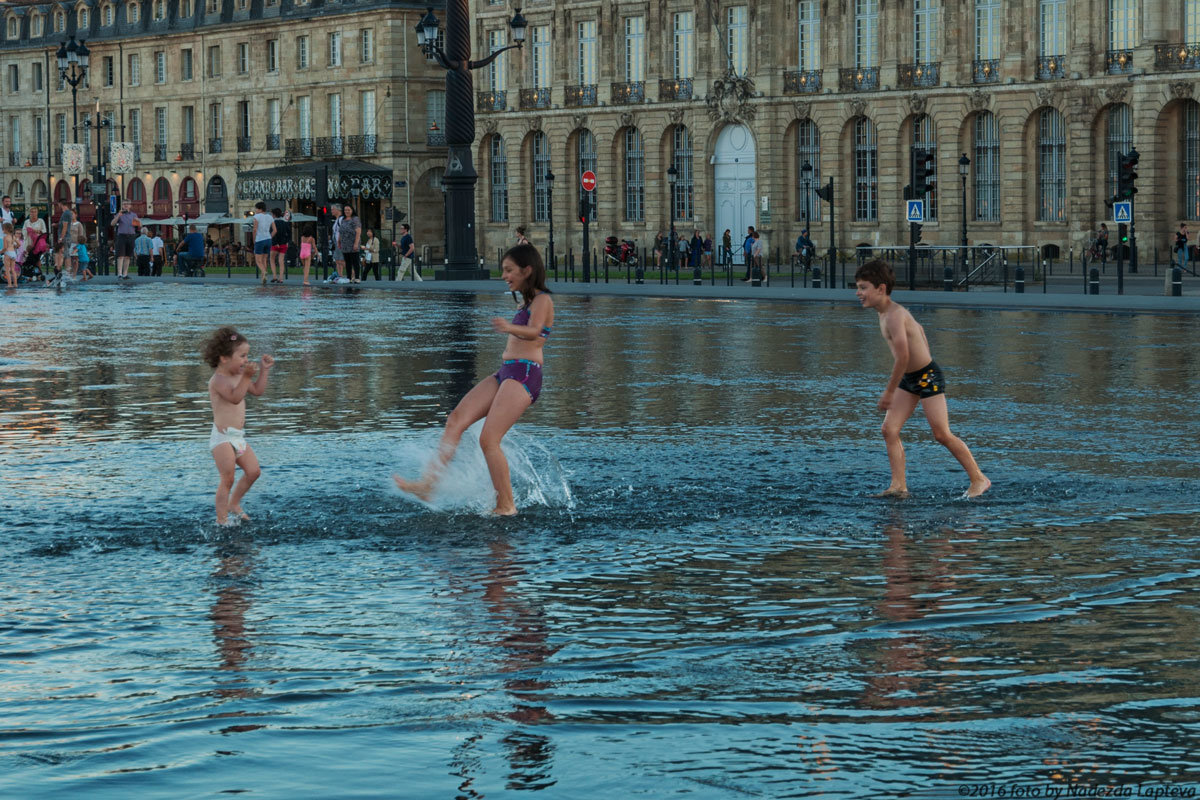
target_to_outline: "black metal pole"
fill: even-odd
[[[830,287],[833,288],[834,284],[832,279],[837,266],[837,254],[835,238],[836,234],[835,216],[834,179],[831,175],[829,180],[828,189],[830,208],[830,262],[829,267],[830,273],[827,279]]]
[[[549,233],[548,250],[552,263],[554,258],[554,236],[553,213],[553,179],[547,182],[548,219],[549,225]]]
[[[967,174],[961,174],[963,207],[962,212],[962,227],[960,263],[965,272],[966,264],[966,254],[968,246],[967,235],[967,190],[966,192]]]
[[[1129,270],[1131,274],[1138,273],[1138,259],[1137,242],[1135,228],[1135,202],[1132,196],[1130,198],[1130,216],[1129,229],[1130,251]]]

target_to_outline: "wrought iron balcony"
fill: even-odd
[[[351,155],[375,155],[377,147],[377,136],[374,134],[351,136],[347,140],[348,150]]]
[[[1181,43],[1172,45],[1155,45],[1155,68],[1162,70],[1200,70],[1200,43],[1187,44]]]
[[[862,68],[842,68],[839,73],[839,91],[871,91],[879,89],[879,67],[864,67]]]
[[[280,134],[268,134],[266,138],[266,149],[270,151],[279,151],[281,143],[281,138]]]
[[[237,139],[237,148],[239,153],[248,152],[252,150],[252,139],[248,136],[239,136]]]
[[[498,90],[499,91],[481,92],[477,93],[477,110],[480,112],[498,112],[507,110],[507,95],[506,91]]]
[[[1036,78],[1039,80],[1051,80],[1062,79],[1066,77],[1065,62],[1065,56],[1061,55],[1039,56],[1036,61]]]
[[[285,143],[285,158],[305,158],[313,156],[313,139],[309,138],[299,138],[297,139],[287,139]]]
[[[446,135],[444,131],[439,129],[432,129],[427,132],[427,145],[433,147],[447,147]]]
[[[217,154],[223,152],[223,138],[217,137],[209,139],[209,150],[210,154]]]
[[[638,81],[634,82],[616,82],[612,83],[611,102],[614,104],[624,104],[641,103],[645,101],[645,85],[643,81]]]
[[[167,161],[167,144],[155,144],[154,157],[154,161]]]
[[[520,89],[519,105],[521,109],[544,109],[550,107],[550,96],[551,90],[548,88],[528,89]]]
[[[784,70],[784,94],[794,94],[815,93],[820,91],[822,82],[821,71]]]
[[[989,59],[985,60],[975,60],[973,63],[973,81],[978,84],[985,83],[994,83],[999,82],[1000,71],[999,68],[999,59]]]
[[[693,78],[676,78],[674,79],[660,79],[659,86],[659,102],[690,100],[693,98]]]
[[[196,156],[195,146],[194,142],[185,142],[180,144],[179,154],[181,160],[194,160]]]
[[[1132,72],[1133,60],[1133,50],[1109,50],[1106,55],[1106,71],[1110,74],[1127,74]]]
[[[593,84],[568,86],[565,91],[565,105],[568,107],[576,107],[595,106],[598,102],[598,98],[597,85]]]
[[[30,157],[31,164],[34,166],[46,166],[46,154],[43,152],[33,152]]]
[[[940,79],[940,63],[922,63],[900,64],[898,68],[898,84],[900,88],[925,88],[938,86]]]
[[[14,151],[8,153],[8,162],[10,167],[23,166],[19,152]]]
[[[315,140],[315,152],[317,156],[325,157],[328,156],[341,156],[344,152],[344,138],[339,136],[337,137],[320,137]]]

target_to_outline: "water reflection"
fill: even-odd
[[[254,631],[246,622],[252,599],[251,582],[255,567],[256,549],[248,538],[234,537],[221,542],[216,547],[217,563],[209,579],[216,589],[215,598],[209,613],[219,663],[214,694],[220,701],[243,700],[259,696],[260,690],[249,683],[246,668],[253,651],[252,635]],[[259,729],[264,726],[253,724],[224,726],[222,733],[244,732]],[[218,712],[217,717],[238,717],[251,716],[244,709]]]

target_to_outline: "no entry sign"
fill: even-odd
[[[583,173],[581,177],[581,185],[584,191],[590,192],[595,190],[597,182],[595,172],[588,170]]]

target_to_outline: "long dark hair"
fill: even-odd
[[[501,260],[501,264],[506,259],[512,260],[519,268],[531,267],[530,280],[520,289],[527,307],[532,301],[538,292],[551,293],[546,284],[546,269],[541,255],[537,248],[530,244],[519,244],[509,249]]]

